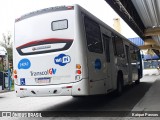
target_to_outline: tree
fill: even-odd
[[[0,40],[0,46],[4,47],[6,50],[8,55],[8,59],[7,59],[2,56],[1,55],[0,67],[0,71],[3,71],[8,69],[8,65],[10,65],[8,63],[13,64],[13,57],[12,44],[11,37],[12,37],[10,32],[7,32],[7,34],[4,34],[3,32],[2,36],[2,40]],[[9,61],[7,63],[5,62],[3,61]]]
[[[3,33],[2,36],[2,41],[0,41],[0,45],[4,47],[7,51],[8,55],[8,59],[10,63],[11,61],[11,64],[13,60],[13,56],[12,43],[11,38],[12,36],[10,32],[9,32],[6,34]]]

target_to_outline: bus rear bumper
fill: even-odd
[[[55,85],[39,86],[19,86],[15,85],[15,90],[17,98],[18,97],[41,97],[45,96],[43,97],[48,96],[71,96],[72,91],[72,87],[71,83],[69,86],[69,84],[65,85],[64,84],[62,85]]]
[[[89,95],[88,92],[88,85],[86,83],[87,80],[85,79],[83,79],[74,83],[67,84],[53,85],[36,86],[21,86],[15,85],[15,90],[17,98],[18,97],[37,97],[58,96],[84,96]]]

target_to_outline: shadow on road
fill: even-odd
[[[138,85],[133,84],[129,86],[126,86],[122,95],[120,96],[116,96],[116,94],[114,93],[103,96],[99,96],[81,97],[73,98],[69,100],[59,104],[51,106],[46,109],[42,110],[45,111],[50,111],[59,112],[65,114],[65,112],[70,113],[69,117],[70,116],[75,116],[75,114],[79,115],[80,116],[86,116],[86,114],[90,116],[90,113],[92,113],[91,116],[93,116],[97,113],[98,115],[98,112],[106,112],[106,111],[110,112],[114,111],[118,112],[123,111],[124,114],[128,114],[137,103],[145,94],[148,90],[152,84],[153,83],[143,82],[142,82]],[[62,114],[59,115],[62,116]],[[84,114],[81,113],[83,112]],[[86,112],[87,110],[87,114]],[[125,113],[124,112],[125,110]],[[72,113],[74,114],[71,114]]]

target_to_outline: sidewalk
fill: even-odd
[[[156,80],[148,91],[144,96],[135,106],[132,111],[160,111],[160,76],[159,79]]]
[[[9,92],[9,90],[0,90],[0,93]]]
[[[160,120],[160,76],[157,76],[158,78],[152,85],[151,87],[141,100],[135,105],[130,114],[126,117],[119,119],[122,120]]]

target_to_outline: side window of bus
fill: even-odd
[[[100,28],[98,24],[96,22],[89,18],[85,16],[84,19],[85,29],[86,33],[87,45],[90,52],[101,53],[103,53],[102,41],[101,36]]]
[[[107,62],[110,62],[110,49],[109,42],[110,44],[110,39],[107,35],[103,34],[102,33],[103,39],[104,47],[106,59]]]
[[[112,35],[113,46],[115,55],[121,57],[125,58],[123,57],[125,57],[124,51],[124,47],[122,38],[118,37],[120,36],[114,35],[114,38]]]
[[[116,35],[112,34],[112,41],[114,53],[114,55],[117,55],[117,52],[115,44],[115,36]]]
[[[131,58],[131,62],[136,62],[138,59],[138,55],[137,57],[138,53],[137,55],[138,50],[136,50],[136,48],[132,45],[130,45],[130,50]]]

